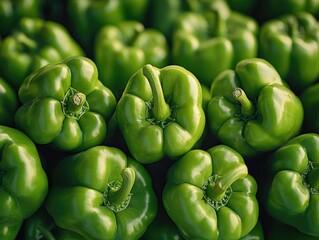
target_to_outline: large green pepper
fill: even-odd
[[[301,91],[306,87],[310,85],[318,79],[319,75],[319,24],[315,17],[309,13],[304,12],[293,15],[286,15],[276,19],[272,19],[266,22],[261,26],[259,44],[260,53],[259,56],[270,62],[276,69],[280,75],[296,93]]]
[[[217,145],[205,151],[201,150],[192,150],[187,153],[172,166],[169,170],[166,184],[163,194],[163,204],[168,214],[175,223],[183,235],[188,239],[205,239],[209,240],[222,239],[238,239],[249,233],[255,226],[258,220],[259,214],[259,206],[256,198],[257,184],[254,178],[248,174],[248,170],[243,158],[238,152],[225,145]]]
[[[15,115],[15,122],[17,127],[27,133],[34,142],[38,144],[47,144],[52,143],[57,149],[77,151],[84,149],[100,144],[106,136],[107,122],[115,110],[116,100],[112,92],[101,83],[98,79],[98,72],[96,66],[93,61],[87,58],[78,56],[79,57],[70,57],[65,59],[59,63],[47,65],[25,79],[21,85],[19,92],[19,98],[22,104],[18,109]]]
[[[278,73],[273,66],[263,59],[254,58],[240,61],[234,70],[226,70],[219,74],[214,80],[211,87],[212,98],[208,104],[207,111],[209,129],[222,143],[230,146],[246,157],[254,156],[260,153],[271,151],[278,147],[299,133],[303,122],[303,107],[300,100],[282,81]]]
[[[121,0],[123,1],[115,0],[69,0],[67,3],[67,14],[69,27],[75,37],[88,54],[90,55],[93,48],[93,44],[95,36],[101,27],[108,24],[114,24],[126,20],[134,20],[142,22],[144,21],[148,7],[149,0]]]
[[[16,89],[18,89],[23,80],[30,74],[42,67],[50,63],[54,63],[60,61],[65,58],[75,55],[84,55],[78,44],[73,39],[64,26],[54,22],[31,18],[22,18],[19,22],[15,29],[10,35],[3,39],[0,49],[0,75],[11,85]]]
[[[202,106],[202,90],[199,82],[195,76],[183,67],[172,65],[159,69],[148,64],[139,70],[131,77],[123,94],[117,105],[116,114],[118,126],[124,138],[130,152],[137,161],[144,163],[149,163],[158,161],[166,156],[173,158],[183,155],[192,148],[202,135],[205,124],[205,116]]]
[[[213,79],[222,71],[230,68],[234,68],[238,61],[248,58],[256,57],[258,41],[257,37],[258,25],[254,19],[248,16],[233,12],[227,16],[223,16],[219,11],[212,11],[205,14],[188,12],[181,15],[176,22],[172,43],[172,63],[180,65],[191,71],[199,80],[199,81],[209,87]]]
[[[231,10],[225,0],[172,0],[153,0],[151,6],[151,14],[149,17],[151,26],[161,31],[167,38],[170,43],[171,39],[174,28],[175,23],[181,14],[188,12],[195,12],[199,13],[208,12],[218,9],[223,16],[228,16]]]
[[[53,218],[58,227],[74,232],[82,236],[86,239],[104,240],[111,239],[139,239],[146,230],[147,227],[156,216],[157,208],[157,203],[156,196],[152,188],[152,184],[151,179],[148,173],[142,165],[133,159],[127,158],[125,154],[120,149],[103,146],[96,146],[77,154],[66,157],[59,162],[53,174],[52,187],[49,192],[46,203],[46,207],[49,213]]]
[[[0,144],[1,148],[0,171],[0,240],[14,240],[18,234],[24,220],[33,214],[39,208],[46,198],[48,190],[48,180],[45,172],[42,167],[39,155],[35,145],[26,135],[19,130],[1,125],[0,128]]]
[[[306,132],[312,132],[319,133],[319,107],[318,109],[319,101],[319,93],[318,95],[319,89],[319,83],[314,84],[308,87],[300,94],[300,98],[302,102],[304,110],[304,115],[303,130]]]
[[[99,71],[99,77],[103,84],[109,88],[119,100],[130,77],[139,69],[148,63],[160,68],[166,66],[168,63],[169,52],[168,51],[168,44],[163,34],[155,29],[145,29],[142,23],[134,21],[124,21],[114,25],[107,25],[101,28],[96,37],[95,46],[95,55],[94,59]]]
[[[5,80],[0,77],[0,123],[1,125],[5,125],[13,127],[14,123],[14,116],[16,111],[18,107],[18,97],[16,92]]]
[[[315,237],[319,237],[319,176],[319,135],[314,133],[307,133],[295,137],[275,151],[270,157],[268,162],[269,166],[269,171],[266,184],[264,188],[265,192],[263,197],[266,210],[274,219],[294,227],[304,233]]]
[[[19,21],[21,18],[26,17],[33,17],[31,18],[43,17],[43,9],[45,1],[46,0],[18,0],[20,1],[14,0],[1,0],[0,3],[0,36],[5,36],[10,33],[10,32],[15,26]]]

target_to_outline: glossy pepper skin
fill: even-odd
[[[1,0],[0,3],[0,23],[1,21],[0,30],[0,36],[5,36],[9,34],[12,29],[18,23],[21,18],[26,17],[39,18],[43,17],[43,9],[45,1],[43,0],[21,0],[17,1],[7,0]]]
[[[265,192],[263,197],[266,210],[274,219],[294,227],[305,234],[310,235],[315,237],[319,237],[319,217],[318,213],[319,199],[319,186],[318,182],[319,162],[319,135],[314,133],[308,133],[299,135],[289,141],[273,153],[269,159],[269,172],[267,182],[265,185]]]
[[[99,81],[97,68],[93,61],[85,57],[70,57],[65,59],[59,63],[47,65],[25,79],[20,87],[18,95],[22,104],[18,109],[15,115],[15,120],[16,126],[27,134],[36,144],[51,144],[58,149],[68,151],[79,151],[99,144],[105,139],[107,128],[107,122],[115,110],[116,100],[112,92]]]
[[[18,101],[18,96],[16,92],[4,79],[0,77],[0,90],[1,88],[0,95],[0,124],[12,127],[14,126],[14,116],[19,104]]]
[[[3,39],[0,48],[0,74],[10,85],[16,89],[18,89],[25,78],[33,72],[50,63],[55,63],[60,61],[67,57],[81,55],[83,55],[83,52],[79,46],[74,40],[64,26],[61,25],[55,22],[32,18],[22,18],[14,29],[12,33]]]
[[[219,74],[214,80],[211,87],[212,98],[208,104],[207,111],[208,123],[210,131],[224,144],[228,145],[236,150],[245,157],[252,157],[264,152],[272,151],[300,132],[303,121],[303,107],[300,100],[283,82],[278,73],[270,63],[260,58],[244,59],[239,62],[234,70],[226,70]]]
[[[14,240],[18,234],[24,220],[32,215],[43,203],[47,195],[48,189],[48,181],[47,176],[42,167],[39,155],[36,147],[32,141],[25,134],[18,130],[7,126],[0,125],[0,144],[1,148],[0,171],[0,181],[1,185],[0,192],[0,239],[5,240]]]
[[[142,23],[135,21],[124,21],[113,25],[107,25],[101,28],[96,37],[95,46],[95,57],[94,57],[99,73],[100,79],[104,85],[108,87],[113,92],[117,99],[119,99],[129,79],[135,72],[148,63],[160,68],[168,65],[169,55],[168,44],[164,35],[157,30],[148,28],[147,30]]]
[[[256,198],[257,184],[254,178],[248,174],[248,170],[242,157],[238,152],[225,145],[217,145],[205,151],[203,150],[191,150],[176,162],[172,166],[169,170],[166,184],[163,193],[163,204],[168,214],[177,226],[186,239],[205,239],[209,240],[220,239],[238,239],[249,233],[255,226],[258,220],[259,212],[259,206]]]
[[[191,71],[199,80],[202,83],[209,87],[212,81],[217,74],[224,70],[234,67],[241,59],[256,57],[258,41],[257,36],[258,27],[257,23],[253,18],[234,12],[225,16],[224,17],[220,11],[216,10],[204,14],[200,13],[188,12],[183,14],[177,19],[174,30],[172,44],[172,63],[180,65]]]
[[[53,174],[52,187],[48,195],[47,200],[45,205],[49,213],[53,218],[58,227],[77,233],[87,239],[105,240],[110,239],[139,239],[143,234],[147,227],[156,216],[157,208],[157,201],[156,196],[152,188],[152,184],[150,176],[143,166],[135,160],[127,157],[120,149],[103,146],[97,146],[74,155],[62,159],[58,164]]]
[[[203,132],[205,124],[205,114],[202,108],[202,90],[199,82],[193,74],[184,68],[179,66],[171,65],[160,69],[147,64],[135,73],[130,79],[123,94],[116,107],[116,116],[119,129],[124,138],[130,152],[135,159],[142,163],[150,163],[158,161],[164,157],[175,158],[184,154],[191,149],[201,136]],[[140,142],[136,145],[136,139]]]
[[[259,56],[272,64],[276,69],[280,75],[296,93],[299,93],[318,79],[319,75],[319,24],[315,17],[309,13],[302,12],[294,15],[287,15],[270,20],[266,22],[261,26],[259,38],[259,46],[260,52]]]
[[[310,132],[319,133],[319,120],[318,122],[319,116],[319,111],[318,107],[319,101],[319,97],[318,93],[319,89],[319,82],[308,87],[300,94],[300,98],[303,105],[304,111],[304,117],[303,130],[306,132]]]
[[[149,0],[125,0],[121,1],[115,0],[71,0],[67,2],[67,11],[69,27],[76,39],[89,55],[90,55],[93,48],[93,44],[95,36],[101,27],[108,24],[115,24],[127,20],[133,20],[143,22],[148,8]]]
[[[174,30],[175,21],[176,22],[180,15],[186,12],[193,12],[200,13],[207,12],[218,9],[224,16],[228,15],[231,11],[226,1],[222,0],[204,0],[206,1],[190,0],[185,1],[183,0],[153,0],[150,8],[152,13],[149,17],[150,19],[150,23],[151,27],[159,30],[165,35],[169,42],[171,42],[172,34]]]

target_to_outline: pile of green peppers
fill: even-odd
[[[319,0],[90,0],[0,0],[0,240],[218,240],[319,239]]]

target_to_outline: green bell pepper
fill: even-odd
[[[77,233],[87,239],[105,240],[110,239],[139,239],[156,216],[157,208],[157,199],[152,187],[151,179],[148,173],[142,165],[133,159],[127,157],[120,149],[103,146],[95,146],[85,151],[66,157],[59,162],[53,174],[52,187],[49,192],[45,205],[49,213],[58,227]]]
[[[114,24],[126,20],[135,20],[141,22],[143,22],[146,16],[146,12],[148,8],[149,0],[126,0],[122,1],[114,0],[69,0],[67,3],[67,13],[69,29],[71,30],[76,39],[85,50],[89,56],[93,48],[93,44],[95,36],[101,27],[108,24]]]
[[[228,16],[231,10],[225,0],[206,0],[202,1],[194,0],[153,0],[150,8],[150,12],[153,13],[149,16],[150,22],[150,26],[161,31],[165,35],[169,42],[171,42],[172,34],[174,30],[175,21],[176,22],[180,15],[186,12],[195,12],[200,13],[207,12],[218,9],[224,16]]]
[[[147,64],[135,73],[130,79],[116,108],[116,115],[119,129],[123,136],[131,154],[137,161],[144,163],[149,163],[159,161],[164,157],[175,158],[184,154],[192,148],[202,135],[205,124],[205,114],[202,108],[202,90],[199,82],[195,76],[183,67],[171,65],[160,69]],[[138,145],[136,139],[140,139]]]
[[[314,133],[306,133],[296,136],[278,149],[270,156],[268,161],[269,169],[268,177],[264,189],[265,192],[263,197],[266,210],[274,219],[294,227],[305,234],[319,238],[319,217],[318,213],[319,199],[319,180],[318,176],[319,170],[319,135]]]
[[[248,234],[241,238],[239,239],[242,240],[264,240],[265,238],[263,227],[260,220],[259,220],[255,226]],[[272,237],[271,239],[273,240]]]
[[[238,62],[243,59],[256,57],[257,53],[258,39],[257,40],[258,24],[254,19],[248,16],[233,12],[229,15],[225,17],[218,11],[212,11],[206,14],[189,12],[181,15],[176,22],[172,42],[172,63],[180,65],[191,71],[198,79],[202,83],[209,87],[217,74],[224,70],[235,67]]]
[[[96,37],[94,48],[95,55],[94,59],[99,71],[99,77],[103,84],[109,88],[113,92],[117,99],[119,99],[129,79],[135,72],[148,63],[160,68],[168,65],[168,56],[169,58],[168,44],[164,35],[160,32],[154,29],[145,29],[142,23],[135,21],[123,21],[115,25],[107,25],[101,28]]]
[[[47,176],[42,167],[38,151],[34,144],[25,134],[18,130],[7,126],[0,125],[0,144],[1,148],[0,171],[0,181],[1,185],[0,190],[0,240],[14,240],[18,234],[24,220],[33,214],[42,204],[47,196],[48,188],[48,181]]]
[[[1,21],[0,30],[0,36],[5,36],[9,34],[12,29],[18,23],[20,19],[24,17],[41,18],[43,17],[43,9],[45,1],[46,0],[18,0],[20,1],[14,0],[1,0],[0,3],[0,23]]]
[[[308,87],[300,94],[300,98],[303,105],[304,111],[304,119],[303,130],[306,132],[312,132],[319,133],[319,111],[318,107],[319,101],[319,94],[318,96],[319,88],[319,82]]]
[[[284,83],[275,69],[271,64],[263,59],[257,58],[243,60],[239,62],[234,70],[226,70],[219,74],[214,80],[211,87],[211,91],[212,97],[207,107],[207,114],[209,129],[222,143],[228,145],[236,150],[245,157],[251,157],[263,153],[271,151],[275,149],[300,132],[303,121],[303,107],[300,100]]]
[[[25,79],[21,85],[18,95],[22,105],[18,109],[15,115],[15,120],[16,126],[27,134],[36,144],[51,144],[58,149],[68,151],[79,151],[99,144],[105,139],[107,128],[107,122],[115,110],[116,104],[116,100],[112,92],[99,81],[97,68],[93,61],[84,57],[68,57],[59,63],[47,65]]]
[[[254,228],[257,223],[259,215],[259,206],[256,198],[257,188],[257,184],[254,178],[248,174],[248,169],[241,155],[231,148],[225,145],[217,145],[205,151],[197,149],[187,152],[183,157],[176,161],[168,171],[167,182],[163,194],[163,204],[168,214],[177,226],[186,239],[205,239],[209,240],[226,239],[238,239],[246,235]]]
[[[0,77],[0,124],[12,127],[14,126],[14,116],[16,111],[18,107],[18,97],[16,92],[4,79]]]
[[[272,19],[266,22],[261,26],[260,33],[259,46],[260,52],[259,56],[270,62],[276,69],[280,75],[297,94],[316,81],[319,76],[319,24],[315,17],[309,13],[304,12],[293,15],[286,15],[276,19]]]
[[[4,38],[0,47],[0,75],[11,85],[16,89],[18,89],[23,80],[29,75],[40,68],[50,63],[58,62],[64,59],[64,58],[76,55],[84,55],[78,44],[73,39],[64,26],[54,22],[31,18],[24,18],[19,21],[19,23],[11,34]]]

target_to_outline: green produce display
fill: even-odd
[[[223,145],[217,145],[205,151],[201,150],[192,150],[187,153],[180,159],[169,169],[167,181],[163,194],[163,204],[168,214],[175,223],[183,235],[188,239],[205,239],[209,240],[220,239],[238,239],[246,235],[254,228],[257,223],[259,215],[259,206],[256,198],[257,188],[257,184],[254,178],[248,174],[248,170],[243,158],[239,153],[227,146]]]
[[[42,67],[50,63],[55,63],[60,61],[67,57],[79,55],[83,55],[83,51],[80,47],[74,40],[64,26],[58,23],[37,18],[22,18],[9,36],[2,39],[2,42],[0,46],[0,74],[10,85],[16,89],[18,89],[25,78],[32,73]]]
[[[39,154],[34,143],[23,133],[16,129],[2,125],[0,125],[0,147],[1,145],[0,171],[0,239],[5,240],[12,240],[16,238],[22,225],[24,220],[31,216],[42,204],[47,196],[48,188],[48,181],[47,176],[41,165]]]
[[[234,67],[241,60],[247,58],[252,58],[257,56],[258,43],[257,34],[259,28],[257,23],[253,18],[234,12],[225,16],[220,11],[216,10],[206,14],[191,12],[184,13],[176,20],[175,27],[172,38],[172,62],[188,69],[198,78],[200,82],[209,87],[216,76],[222,71]]]
[[[319,217],[318,213],[319,199],[319,177],[318,173],[319,169],[319,135],[314,133],[307,134],[302,134],[292,139],[277,150],[270,156],[268,181],[264,189],[265,193],[264,202],[266,209],[271,216],[281,222],[292,226],[305,234],[319,238]]]
[[[239,62],[234,70],[226,70],[220,73],[214,80],[211,87],[211,91],[212,97],[207,107],[208,125],[213,134],[223,143],[235,149],[244,156],[250,157],[255,156],[261,153],[274,150],[301,131],[303,120],[303,107],[299,98],[283,82],[275,68],[266,61],[260,58],[244,59]]]
[[[319,24],[316,18],[309,13],[303,12],[293,15],[286,15],[279,18],[269,20],[262,25],[260,30],[259,41],[260,57],[265,59],[271,63],[276,69],[280,75],[289,85],[295,92],[301,92],[308,86],[312,84],[318,80],[319,74]]]
[[[36,144],[48,144],[52,143],[58,149],[69,151],[76,151],[83,150],[101,143],[105,139],[107,128],[107,121],[112,115],[115,110],[116,100],[112,92],[99,81],[97,68],[93,61],[88,58],[78,56],[66,58],[62,62],[54,64],[49,64],[32,74],[23,81],[19,90],[19,98],[22,104],[18,109],[15,115],[15,120],[16,126],[27,134]]]
[[[115,25],[107,25],[101,28],[99,32],[97,33],[94,47],[95,57],[94,57],[99,73],[99,77],[103,84],[111,90],[118,99],[120,98],[130,77],[145,64],[151,64],[160,68],[168,65],[169,55],[168,44],[163,34],[157,30],[153,29],[146,29],[142,23],[135,21],[123,21]]]
[[[53,174],[52,187],[49,192],[45,205],[49,213],[53,217],[55,224],[61,228],[77,233],[85,238],[83,239],[137,239],[142,236],[148,226],[155,217],[157,210],[157,203],[150,176],[143,166],[133,159],[128,158],[120,149],[103,146],[97,146],[87,150],[65,158],[59,162]]]
[[[319,0],[56,0],[0,0],[0,240],[266,240],[285,239],[294,240],[319,239]]]
[[[202,108],[202,92],[200,84],[196,77],[190,72],[183,67],[172,65],[159,69],[149,64],[147,64],[135,73],[130,79],[122,96],[117,105],[116,111],[116,115],[119,128],[132,155],[137,161],[144,163],[150,163],[158,161],[167,156],[173,158],[179,157],[184,154],[192,148],[202,135],[205,124],[205,114]],[[137,139],[140,139],[137,145]]]

